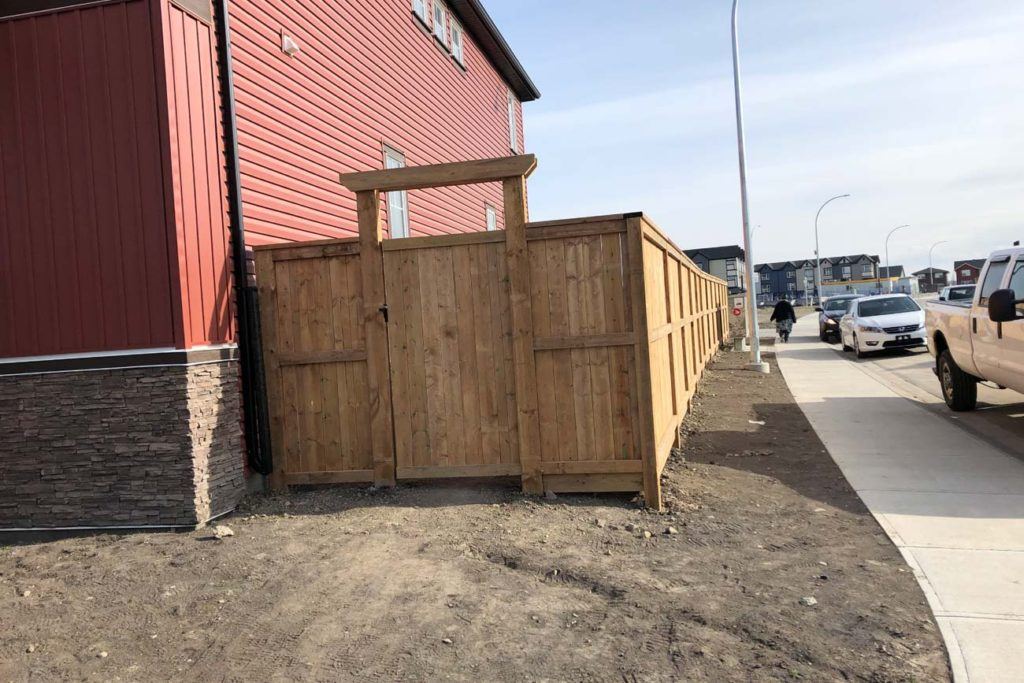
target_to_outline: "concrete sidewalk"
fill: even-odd
[[[904,398],[817,339],[817,319],[811,315],[798,321],[789,345],[776,345],[779,365],[798,404],[855,490],[914,570],[934,612],[948,648],[955,680],[981,683],[1024,680],[1024,463]]]

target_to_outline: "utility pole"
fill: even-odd
[[[885,245],[885,256],[888,285],[888,293],[892,293],[893,291],[891,275],[891,265],[889,259],[889,248],[888,250],[889,240],[894,232],[911,226],[905,224],[896,227],[889,232],[886,238]]]
[[[817,303],[820,305],[822,299],[821,295],[822,279],[820,263],[819,238],[818,219],[823,209],[830,203],[838,199],[850,197],[850,194],[842,194],[830,198],[821,205],[818,210],[815,217],[815,247],[816,269],[816,293]]]
[[[750,331],[750,342],[751,356],[748,368],[766,374],[770,371],[770,366],[761,359],[756,302],[756,295],[753,290],[753,270],[754,258],[749,220],[746,174],[745,143],[742,110],[740,70],[739,65],[738,20],[738,0],[733,0],[731,26],[735,101],[742,219],[744,238],[746,280],[748,284],[747,291],[747,321]]]
[[[933,243],[929,250],[929,256],[928,260],[929,268],[929,273],[930,285],[933,290],[935,289],[934,278],[934,273],[932,263],[932,255],[935,247],[941,244],[948,243],[947,239]]]

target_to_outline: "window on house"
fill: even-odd
[[[437,0],[433,0],[433,31],[434,35],[446,48],[448,44],[447,39],[446,13],[444,5]]]
[[[387,206],[389,233],[391,238],[403,238],[409,236],[408,200],[406,191],[388,191],[387,196]],[[384,157],[385,169],[402,168],[406,166],[404,153],[385,145],[384,150]]]
[[[787,279],[791,280],[795,279],[795,271],[787,271]]]
[[[507,94],[507,109],[509,132],[509,146],[512,152],[518,152],[517,128],[516,121],[516,98],[510,90]]]
[[[796,284],[794,283],[789,283],[788,285],[788,289],[791,293],[796,291]]]
[[[464,65],[463,30],[461,26],[453,18],[451,21],[451,53],[453,57],[460,65]]]
[[[427,23],[427,17],[426,0],[412,0],[412,9],[415,15],[425,24]]]
[[[961,271],[961,276],[968,277],[971,275],[971,271],[968,269],[964,269],[962,270]]]
[[[852,275],[852,270],[851,266],[842,266],[842,275],[843,279],[850,279]]]
[[[866,265],[863,265],[862,270],[862,277],[869,278],[873,276],[874,272],[873,267],[870,263]]]
[[[486,229],[489,231],[497,230],[497,212],[495,208],[489,204],[485,204],[485,209]]]

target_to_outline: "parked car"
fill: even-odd
[[[977,404],[977,385],[979,381],[989,381],[999,386],[1024,393],[1024,247],[995,251],[986,262],[972,301],[938,301],[927,304],[926,322],[931,352],[936,360],[935,371],[939,379],[945,401],[953,411],[973,410]]]
[[[966,285],[960,285],[948,286],[942,289],[938,298],[941,301],[971,301],[974,297],[976,286],[975,284],[970,284]]]
[[[849,311],[840,319],[840,333],[844,351],[855,351],[860,359],[869,353],[896,348],[912,348],[926,345],[928,338],[925,329],[925,313],[912,298],[904,294],[894,294],[859,298],[849,304]]]
[[[840,341],[839,322],[848,310],[850,302],[859,299],[862,295],[852,294],[831,296],[823,302],[822,306],[815,309],[819,314],[819,336],[822,342]]]

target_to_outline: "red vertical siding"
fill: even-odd
[[[338,173],[383,167],[382,142],[403,151],[411,165],[510,155],[506,102],[507,86],[468,34],[464,34],[465,70],[456,64],[412,14],[409,0],[323,0],[319,2],[235,0],[231,3],[232,41],[247,240],[250,244],[355,235],[355,198],[338,184]],[[497,207],[502,226],[500,185],[486,185],[411,192],[409,198],[411,232],[425,234],[485,229],[485,202]],[[295,38],[302,51],[291,58],[280,51],[281,31]],[[518,149],[523,152],[522,116],[517,105]]]
[[[0,357],[170,346],[174,343],[177,304],[173,300],[162,187],[163,169],[160,156],[157,91],[158,75],[148,2],[135,0],[0,22],[0,338]]]
[[[223,140],[220,125],[220,98],[213,27],[171,4],[163,3],[163,50],[167,81],[168,152],[172,179],[171,187],[185,347],[230,342],[233,338],[233,324],[230,308],[231,297],[229,243]]]

